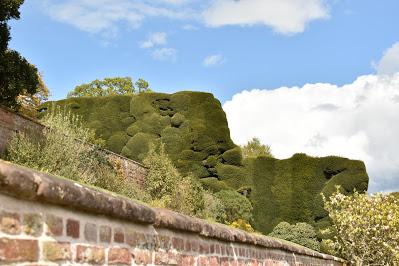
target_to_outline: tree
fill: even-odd
[[[170,197],[172,194],[176,185],[182,181],[182,177],[181,176],[166,153],[165,146],[162,142],[158,147],[152,145],[146,157],[143,161],[144,165],[149,168],[147,176],[145,182],[146,189],[153,199],[161,199],[166,196]]]
[[[111,78],[105,78],[102,80],[97,79],[89,83],[84,84],[76,86],[74,90],[68,93],[68,98],[77,97],[91,96],[93,97],[115,95],[123,95],[134,94],[135,90],[131,77],[113,77]]]
[[[23,4],[24,0],[2,0],[0,3],[0,104],[7,106],[16,110],[18,106],[17,97],[21,94],[35,94],[37,90],[39,83],[37,68],[31,64],[17,52],[8,49],[8,43],[10,39],[10,28],[7,23],[9,19],[19,19],[20,17],[19,7]]]
[[[48,100],[49,95],[49,91],[41,75],[39,73],[39,84],[37,92],[34,94],[25,93],[18,96],[17,99],[18,107],[19,105],[18,112],[19,112],[30,117],[36,118],[38,114],[38,112],[37,108],[42,104]]]
[[[249,141],[246,145],[242,146],[242,153],[244,158],[255,158],[260,156],[273,157],[272,155],[270,146],[261,144],[259,138],[254,137],[253,139]]]
[[[324,197],[325,205],[325,209],[329,211],[329,215],[333,222],[333,227],[336,232],[336,236],[331,245],[339,255],[345,258],[354,265],[399,265],[399,200],[393,195],[385,195],[381,194],[369,195],[356,192],[349,196],[336,192],[327,201]]]
[[[152,91],[151,90],[149,87],[149,83],[143,79],[141,78],[137,80],[135,84],[137,86],[138,90],[139,93],[148,92]]]
[[[304,223],[297,223],[294,225],[292,225],[287,222],[282,222],[277,225],[269,235],[276,238],[282,239],[296,243],[314,250],[319,251],[320,249],[320,244],[317,239],[317,235],[315,230],[310,224]]]

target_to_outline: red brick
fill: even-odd
[[[160,243],[160,248],[164,249],[165,250],[169,250],[171,247],[171,238],[168,236],[167,236],[162,235],[158,236]]]
[[[134,261],[136,264],[143,265],[151,264],[152,260],[152,255],[150,251],[146,250],[135,250],[133,254],[134,254]]]
[[[196,265],[195,262],[195,258],[192,256],[188,255],[184,255],[183,257],[182,255],[182,264],[180,265],[187,266],[192,266]]]
[[[207,243],[203,242],[201,242],[199,248],[199,252],[202,254],[208,254],[209,252],[209,245]]]
[[[39,248],[37,240],[25,240],[21,239],[17,240],[16,239],[0,238],[0,262],[4,263],[21,262],[34,262],[38,261],[39,257]]]
[[[80,222],[76,220],[70,219],[68,219],[67,222],[66,228],[66,232],[67,236],[77,239],[80,237]]]
[[[176,250],[183,250],[184,248],[184,240],[181,238],[172,238],[172,242],[173,246]]]
[[[84,246],[78,245],[77,248],[76,260],[80,263],[99,264],[104,264],[105,260],[105,251],[103,247],[88,246]]]
[[[216,266],[220,265],[219,262],[219,261],[218,257],[214,257],[216,256],[212,257],[209,257],[209,265],[212,266]]]
[[[227,257],[223,257],[219,259],[220,261],[220,265],[223,266],[229,266],[230,265],[229,262],[229,258]]]
[[[86,223],[88,224],[85,224],[84,234],[86,241],[93,242],[97,242],[97,227],[96,225],[91,223]]]
[[[115,264],[130,265],[131,263],[131,255],[128,249],[124,248],[110,248],[110,250],[108,252],[108,263],[111,264]]]
[[[63,232],[63,222],[62,218],[52,215],[47,215],[46,217],[47,231],[47,235],[54,236],[62,236]]]
[[[71,260],[71,250],[70,243],[62,242],[44,242],[43,245],[43,255],[45,259],[45,260],[52,261],[58,261]]]
[[[170,251],[168,253],[168,261],[169,259],[168,264],[171,265],[181,265],[182,261],[182,257],[181,254]]]
[[[114,242],[119,243],[124,243],[125,239],[125,237],[124,230],[121,228],[115,228],[114,231]]]
[[[34,236],[39,236],[42,234],[43,230],[43,223],[42,216],[39,214],[35,214],[31,213],[33,214],[24,214],[23,217],[23,230],[25,233],[26,234]]]
[[[200,257],[199,256],[197,265],[200,266],[209,266],[209,261],[207,257]]]
[[[163,251],[159,251],[155,253],[155,264],[158,265],[166,265],[168,264],[169,258],[168,253]]]
[[[100,226],[99,233],[101,242],[110,243],[111,241],[112,232],[111,227],[107,226]]]
[[[0,215],[0,230],[7,234],[16,235],[21,233],[20,215],[18,213],[2,212]]]

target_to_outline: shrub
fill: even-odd
[[[236,165],[240,166],[242,163],[242,152],[240,147],[236,147],[234,148],[229,150],[223,153],[222,157],[223,159],[227,164]]]
[[[339,192],[335,192],[327,201],[325,198],[325,208],[329,211],[329,215],[333,222],[333,226],[337,235],[332,245],[336,252],[355,265],[399,265],[399,200],[393,196],[380,194],[371,195],[363,194],[356,192],[352,195],[347,196]]]
[[[126,179],[114,169],[105,156],[96,146],[88,144],[88,142],[101,143],[101,141],[95,139],[93,131],[83,127],[80,119],[69,112],[60,109],[56,109],[49,112],[43,117],[42,122],[48,127],[42,131],[42,135],[31,133],[19,133],[14,135],[7,148],[7,159],[15,163],[52,174],[57,175],[80,182],[99,187],[133,199],[148,200],[148,196],[141,192],[135,183]]]
[[[182,181],[182,178],[177,170],[174,166],[172,162],[167,155],[165,151],[165,147],[162,142],[158,147],[152,145],[147,155],[143,161],[144,165],[148,167],[149,169],[147,176],[145,180],[145,186],[147,191],[153,199],[160,199],[166,196],[171,196],[174,190],[178,183]]]
[[[309,224],[305,223],[296,223],[294,226],[286,222],[282,222],[277,225],[269,235],[277,238],[282,239],[296,243],[314,250],[319,251],[320,249],[320,243],[318,242],[315,229]]]
[[[213,194],[208,191],[205,190],[203,195],[204,203],[204,208],[202,213],[201,218],[209,220],[215,222],[223,223],[226,219],[226,213],[225,208],[223,204],[220,199]]]
[[[231,223],[239,219],[249,222],[253,221],[252,220],[252,205],[248,199],[237,192],[232,190],[221,190],[214,195],[222,202],[226,213],[225,223]]]
[[[202,187],[197,180],[190,176],[186,176],[175,187],[171,197],[171,201],[169,207],[181,213],[193,216],[201,216],[202,213],[205,207],[204,196],[204,191]]]
[[[273,157],[270,146],[261,144],[259,138],[253,138],[252,140],[248,141],[246,145],[242,146],[242,153],[244,158],[255,158],[260,156],[269,157]]]

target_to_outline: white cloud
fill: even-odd
[[[195,26],[190,24],[186,24],[182,26],[182,28],[183,30],[192,31],[198,30],[198,27]]]
[[[206,57],[203,61],[203,65],[206,67],[210,67],[220,65],[225,61],[222,55],[218,54],[214,54],[216,55],[210,55]]]
[[[280,33],[287,34],[292,34],[304,31],[306,24],[314,20],[328,18],[328,9],[325,4],[325,0],[207,0],[203,1],[195,0],[72,0],[37,0],[41,5],[43,11],[54,20],[71,25],[81,30],[92,33],[99,33],[109,37],[116,36],[121,26],[126,24],[130,27],[137,28],[147,19],[157,17],[183,21],[184,29],[195,29],[190,23],[201,23],[213,27],[228,25],[251,25],[258,24],[265,25]]]
[[[328,9],[323,0],[234,0],[215,0],[209,8],[203,12],[203,18],[206,24],[212,27],[228,25],[250,25],[261,24],[271,27],[274,31],[285,34],[291,34],[303,32],[307,23],[313,20],[329,18]]]
[[[164,45],[167,43],[167,34],[164,32],[158,32],[154,33],[151,33],[146,40],[140,43],[140,47],[144,49],[151,48],[155,46]]]
[[[172,48],[161,48],[154,50],[151,55],[153,59],[160,61],[166,61],[175,62],[177,58],[177,50]]]
[[[383,56],[380,61],[376,64],[374,64],[378,74],[392,74],[398,72],[399,72],[399,42],[397,42],[391,47],[385,51]]]
[[[274,155],[279,158],[286,158],[297,152],[304,152],[310,155],[317,156],[336,155],[365,161],[370,178],[370,186],[369,191],[399,191],[399,117],[399,73],[392,75],[372,75],[362,76],[352,83],[340,87],[335,85],[322,83],[314,84],[307,84],[302,87],[284,87],[272,90],[258,90],[244,91],[233,96],[232,100],[225,103],[223,107],[226,112],[232,137],[235,142],[242,144],[254,136],[259,137],[263,143],[270,144]]]
[[[116,35],[119,29],[119,23],[126,23],[131,27],[136,28],[140,26],[144,19],[151,17],[164,17],[172,19],[186,19],[194,17],[193,11],[184,7],[179,7],[179,3],[186,2],[183,0],[175,0],[155,1],[151,2],[135,0],[65,0],[61,1],[39,0],[42,5],[42,10],[53,19],[57,21],[71,25],[81,30],[92,33],[100,33],[111,37]]]

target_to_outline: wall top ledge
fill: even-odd
[[[168,210],[152,208],[145,205],[111,193],[76,183],[72,181],[13,164],[4,160],[0,160],[0,193],[21,199],[56,205],[64,207],[94,214],[103,215],[124,220],[144,224],[151,225],[157,228],[164,228],[182,232],[193,233],[207,238],[211,238],[223,241],[242,243],[281,250],[332,261],[345,262],[344,260],[330,255],[323,254],[301,246],[285,241],[257,234],[252,234],[220,224],[212,223]]]

